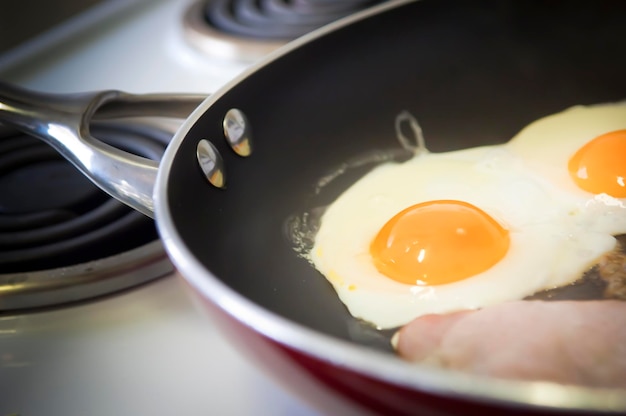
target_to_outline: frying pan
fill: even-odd
[[[166,249],[194,295],[238,348],[288,387],[330,414],[365,413],[445,415],[498,411],[509,414],[626,413],[626,393],[622,390],[592,389],[541,382],[502,381],[404,363],[393,355],[389,346],[389,333],[373,330],[350,316],[325,279],[298,253],[293,231],[314,231],[314,224],[306,223],[364,173],[382,160],[409,157],[398,143],[394,124],[398,114],[407,111],[418,118],[430,150],[436,152],[506,141],[530,121],[574,105],[619,101],[626,96],[626,3],[620,1],[456,0],[391,1],[330,25],[297,40],[264,59],[201,103],[189,116],[171,142],[159,166],[153,197],[157,225]],[[240,157],[225,138],[224,126],[235,125],[228,133],[249,140],[251,155]],[[133,174],[123,178],[126,196],[132,194]],[[198,144],[206,151],[204,166],[198,163]],[[219,185],[225,179],[225,189],[208,182],[207,175]],[[141,160],[131,161],[141,171]]]

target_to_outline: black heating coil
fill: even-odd
[[[0,274],[7,273],[29,272],[69,266],[118,254],[154,241],[158,238],[154,222],[149,218],[129,208],[101,191],[51,148],[38,140],[20,133],[13,132],[2,136],[0,143]],[[104,124],[91,126],[93,134],[109,144],[116,146],[135,154],[155,160],[160,159],[172,135],[147,125],[119,124]]]
[[[204,16],[208,25],[223,32],[233,35],[250,38],[270,40],[288,40],[296,38],[333,21],[386,0],[229,0],[207,0],[204,9]]]

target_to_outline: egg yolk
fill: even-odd
[[[577,185],[584,190],[596,194],[604,193],[617,198],[626,198],[626,130],[617,130],[597,137],[580,148],[570,160],[568,166],[569,173]]]
[[[439,285],[462,280],[487,270],[505,256],[510,244],[509,232],[485,212],[470,204],[454,200],[437,200],[413,205],[398,213],[383,226],[371,244],[370,251],[374,263],[379,272],[392,279],[402,283],[413,285]]]

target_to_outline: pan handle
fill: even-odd
[[[62,95],[37,92],[0,82],[0,123],[5,124],[42,140],[54,148],[65,158],[72,163],[95,184],[112,196],[134,209],[150,217],[154,217],[153,191],[158,167],[158,162],[129,153],[106,144],[92,137],[89,126],[92,120],[102,120],[127,117],[162,117],[185,118],[207,97],[202,95],[168,94],[154,94],[136,95],[114,90]]]

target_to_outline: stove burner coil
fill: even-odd
[[[373,5],[382,1],[364,0],[326,1],[321,0],[215,0],[205,2],[205,19],[207,24],[230,34],[258,39],[289,40],[299,37],[326,24],[362,9]]]
[[[0,294],[0,310],[37,307],[84,299],[123,289],[161,276],[174,270],[161,245],[153,221],[110,197],[94,185],[54,150],[37,139],[6,129],[0,129]],[[91,127],[92,134],[104,142],[135,154],[158,161],[172,136],[172,132],[154,124],[139,122],[95,122]]]
[[[184,32],[187,40],[198,50],[209,56],[224,59],[232,59],[245,62],[253,62],[294,39],[326,24],[368,7],[381,3],[387,0],[203,0],[192,4],[184,15]]]

